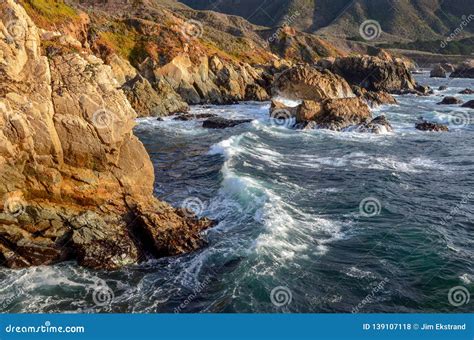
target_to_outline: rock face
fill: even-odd
[[[436,104],[441,105],[452,105],[461,104],[464,102],[460,99],[455,97],[450,96],[444,97],[442,101]]]
[[[462,107],[467,108],[469,108],[474,109],[474,100],[471,100],[462,105]]]
[[[474,78],[474,60],[464,62],[455,68],[454,72],[451,73],[450,77],[453,78]]]
[[[201,244],[199,232],[213,224],[210,220],[199,220],[153,198],[154,169],[145,149],[132,132],[136,114],[114,77],[111,68],[94,56],[60,47],[46,57],[41,55],[39,32],[22,7],[12,0],[4,0],[0,5],[0,122],[0,198],[3,206],[0,215],[0,263],[13,268],[49,264],[68,259],[75,259],[82,265],[94,268],[115,269],[138,261],[150,255],[161,256],[175,255],[194,250]]]
[[[353,56],[349,57],[344,57],[336,58],[331,68],[332,72],[341,76],[349,82],[349,84],[359,86],[370,91],[383,91],[391,93],[397,92],[401,90],[414,90],[416,87],[416,83],[406,65],[402,62],[395,60],[393,61],[380,59],[379,57],[363,56]]]
[[[397,104],[396,99],[390,94],[386,92],[382,91],[376,92],[372,91],[368,91],[365,89],[354,85],[352,87],[353,91],[357,96],[363,100],[371,107],[376,107],[380,105],[386,105],[384,104],[390,105]]]
[[[261,101],[269,99],[269,95],[264,87],[263,70],[258,70],[245,63],[240,64],[236,64],[229,61],[225,61],[214,55],[211,57],[203,56],[194,61],[187,55],[183,54],[174,58],[171,62],[163,66],[158,65],[153,60],[148,59],[141,64],[140,69],[141,73],[153,84],[161,79],[165,80],[188,104],[202,104],[206,103],[223,104],[227,104],[247,100],[256,100]]]
[[[344,98],[340,99],[327,99],[321,102],[313,101],[305,101],[298,107],[296,115],[296,123],[304,123],[310,121],[316,123],[318,127],[334,130],[341,130],[350,126],[362,124],[371,118],[371,113],[367,105],[358,98]]]
[[[316,101],[328,99],[355,97],[354,93],[348,83],[342,78],[326,70],[320,71],[316,68],[305,65],[299,65],[283,72],[276,77],[272,87],[272,93],[276,96],[281,96],[289,99],[300,100],[309,100]]]
[[[439,64],[435,66],[431,72],[430,75],[431,78],[445,78],[447,77],[447,73],[445,69],[440,65]]]
[[[427,120],[421,119],[420,120],[420,121],[416,123],[415,128],[418,130],[425,131],[444,132],[448,132],[449,130],[448,126],[441,124],[425,121]]]

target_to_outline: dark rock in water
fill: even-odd
[[[185,121],[195,120],[212,118],[218,116],[215,114],[208,113],[200,114],[196,114],[186,113],[188,114],[183,114],[179,115],[172,120]]]
[[[448,73],[454,72],[455,68],[452,64],[448,63],[442,63],[441,65],[444,70],[446,70],[446,72],[450,72]]]
[[[249,123],[253,121],[251,119],[237,120],[226,119],[221,117],[213,117],[203,122],[203,126],[204,128],[215,129],[223,129],[237,126],[245,123]]]
[[[379,105],[390,104],[397,104],[396,99],[390,94],[386,92],[382,91],[375,92],[373,91],[369,91],[365,89],[355,85],[353,85],[352,88],[353,92],[360,98],[364,100],[371,107],[375,107]]]
[[[161,117],[159,117],[158,116],[157,121],[163,121],[165,120]]]
[[[440,86],[438,89],[438,91],[442,91],[447,90],[448,87],[446,86]]]
[[[295,129],[300,130],[309,130],[316,129],[319,127],[317,123],[314,121],[303,121],[305,122],[297,123],[294,127]]]
[[[379,134],[393,131],[393,129],[390,123],[387,118],[383,115],[382,115],[375,118],[369,122],[364,123],[356,127],[356,131],[359,132],[367,132]]]
[[[469,108],[474,109],[474,100],[471,100],[467,102],[463,105],[461,106],[464,108]]]
[[[394,91],[392,93],[400,95],[406,95],[411,94],[421,96],[426,96],[430,95],[434,93],[432,89],[428,86],[418,85],[416,85],[414,89],[405,89]]]
[[[440,65],[439,64],[435,66],[431,72],[430,75],[431,78],[445,78],[447,77],[447,73],[445,69]]]
[[[456,68],[451,74],[450,77],[453,78],[474,78],[474,61],[471,60],[463,63],[457,67]]]
[[[416,123],[415,127],[417,130],[426,131],[444,132],[448,132],[449,130],[448,126],[446,125],[441,124],[432,122],[429,122],[423,119],[420,119],[420,121]]]
[[[444,97],[442,101],[436,104],[441,105],[450,105],[461,104],[464,102],[458,98],[450,96],[446,97]]]
[[[462,90],[464,91],[459,92],[459,94],[474,94],[474,90],[466,88],[467,89]]]

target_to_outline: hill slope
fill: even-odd
[[[448,1],[438,0],[272,0],[241,0],[237,2],[233,0],[212,0],[208,1],[190,0],[181,0],[181,2],[196,9],[206,9],[241,16],[253,23],[266,26],[274,26],[282,24],[287,16],[299,12],[298,18],[291,24],[296,28],[304,31],[348,37],[358,37],[359,26],[364,20],[371,19],[379,22],[383,31],[387,33],[381,37],[386,40],[433,40],[448,35],[461,25],[464,16],[474,13],[474,2],[463,0],[452,0]],[[462,31],[459,37],[466,37],[474,34],[474,22],[470,23]]]

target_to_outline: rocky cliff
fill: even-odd
[[[136,114],[116,80],[111,67],[89,53],[87,48],[72,37],[38,29],[22,7],[14,0],[5,0],[0,3],[0,195],[2,206],[0,217],[0,264],[14,268],[47,264],[73,259],[87,267],[113,269],[142,260],[150,256],[169,256],[191,251],[201,245],[200,232],[212,224],[209,220],[199,220],[185,211],[177,210],[152,197],[154,176],[151,162],[142,144],[132,133]]]

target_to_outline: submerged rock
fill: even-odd
[[[470,94],[474,94],[474,90],[467,88],[462,91],[458,93],[460,94],[468,95]]]
[[[133,134],[136,114],[117,82],[111,68],[94,56],[59,46],[47,57],[41,55],[41,41],[36,27],[19,4],[12,0],[0,2],[0,22],[4,26],[13,19],[22,31],[21,36],[8,36],[8,29],[0,32],[0,53],[4,62],[0,63],[0,195],[2,210],[0,214],[0,257],[2,265],[14,268],[50,264],[65,260],[77,260],[80,265],[100,269],[116,269],[144,259],[150,254],[157,256],[175,255],[196,249],[200,244],[200,232],[213,224],[207,220],[199,220],[189,215],[185,216],[179,211],[153,197],[154,171],[151,161],[143,145]]]
[[[448,89],[448,87],[444,85],[442,87],[441,85],[438,89],[438,91],[444,91]]]
[[[471,100],[462,105],[463,108],[469,108],[474,109],[474,100]]]
[[[452,105],[461,104],[464,102],[460,99],[455,97],[450,96],[444,97],[442,101],[436,104],[439,105]]]
[[[423,119],[419,119],[421,120],[416,123],[415,128],[418,130],[425,131],[444,132],[448,132],[449,130],[448,126],[446,125],[441,124],[432,122],[429,122]]]
[[[253,121],[250,119],[244,119],[240,120],[232,119],[227,119],[220,117],[213,117],[203,122],[203,126],[204,128],[213,129],[222,129],[234,127],[245,123],[249,123]]]

